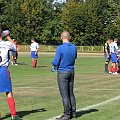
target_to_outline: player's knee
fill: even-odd
[[[8,98],[13,97],[13,93],[11,92],[6,92],[7,99]]]

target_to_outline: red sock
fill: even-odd
[[[113,66],[110,66],[110,72],[113,72]]]
[[[116,67],[114,68],[113,69],[114,74],[116,71],[117,73],[117,68]]]
[[[10,110],[11,116],[16,116],[16,111],[14,98],[12,97],[11,97],[7,99],[8,105]]]
[[[37,59],[35,62],[35,68],[37,65]]]
[[[35,67],[35,61],[33,59],[32,63],[32,67]]]

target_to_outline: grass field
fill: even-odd
[[[13,83],[13,90],[17,108],[18,113],[22,118],[23,116],[23,120],[46,120],[53,117],[60,115],[63,111],[63,107],[62,104],[57,85],[56,76],[57,73],[53,73],[50,71],[51,67],[50,63],[53,57],[53,55],[40,55],[38,68],[34,70],[31,66],[31,59],[29,58],[29,54],[24,54],[19,56],[19,61],[18,59],[19,65],[17,66],[11,66],[10,64],[9,70],[11,71],[11,75]],[[103,68],[104,62],[103,57],[98,55],[94,56],[90,55],[91,56],[85,55],[78,55],[78,57],[76,61],[76,65],[75,88],[75,93],[77,104],[78,113],[78,117],[77,120],[120,120],[120,75],[108,75],[103,73]],[[2,114],[3,120],[10,120],[9,114],[9,110],[7,105],[6,100],[5,94],[1,94],[0,101],[0,107]],[[79,110],[86,107],[88,107],[88,108],[84,110]],[[87,106],[92,106],[90,105],[94,105],[93,107],[89,107]],[[118,96],[118,97],[119,98],[115,99],[114,98]],[[99,104],[103,102],[105,103],[103,104]]]

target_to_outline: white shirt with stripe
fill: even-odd
[[[12,52],[16,51],[16,48],[11,42],[7,41],[0,40],[0,58],[1,58],[0,62],[0,66],[7,66],[5,67],[9,66],[10,62],[10,51],[14,51]]]
[[[118,49],[117,43],[113,42],[109,44],[110,50],[110,55],[112,53],[116,53]]]
[[[31,51],[36,51],[36,53],[39,48],[39,46],[37,42],[33,42],[30,47]]]

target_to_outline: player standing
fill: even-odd
[[[112,63],[112,65],[110,67],[110,72],[108,73],[112,74],[111,73],[115,74],[119,74],[117,72],[117,64],[116,66],[117,58],[117,53],[118,47],[116,41],[115,43],[113,38],[110,39],[111,41],[110,45],[109,43],[110,51],[110,56]]]
[[[36,42],[34,38],[32,38],[31,41],[32,42],[30,47],[31,51],[32,65],[32,67],[36,68],[37,64],[38,52],[39,46],[37,42]]]
[[[58,72],[57,78],[59,89],[61,95],[64,108],[64,114],[59,118],[56,119],[61,120],[69,120],[71,118],[75,118],[76,116],[76,102],[75,97],[73,92],[74,84],[74,68],[75,60],[77,57],[77,50],[75,45],[70,42],[70,36],[69,32],[65,31],[61,33],[61,39],[63,43],[62,45],[58,46],[56,50],[56,54],[53,61],[52,62],[53,68],[52,66],[52,71],[57,68]]]
[[[108,69],[108,65],[110,61],[110,50],[109,46],[110,42],[110,39],[108,39],[104,45],[104,56],[105,60],[104,73],[109,73]]]
[[[16,111],[15,102],[13,96],[12,89],[12,85],[9,70],[8,72],[8,67],[10,62],[10,58],[9,53],[11,51],[15,51],[16,49],[13,44],[13,42],[9,35],[9,32],[7,31],[2,32],[2,28],[0,26],[0,76],[3,76],[1,77],[0,78],[0,90],[1,94],[3,92],[5,92],[7,97],[7,102],[10,110],[11,116],[11,120],[23,120],[18,116],[16,115]],[[2,39],[2,35],[6,36],[6,39],[9,41],[3,41]]]

